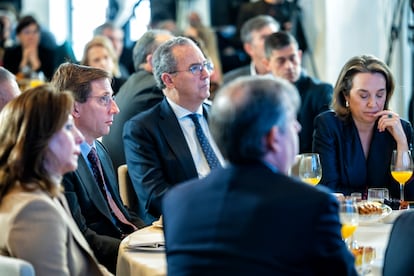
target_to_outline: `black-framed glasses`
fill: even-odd
[[[179,70],[171,72],[170,73],[170,74],[189,71],[190,72],[194,75],[200,74],[203,70],[205,67],[208,72],[212,72],[214,69],[213,63],[209,61],[205,61],[202,63],[198,64],[194,64],[190,66],[187,70]]]
[[[113,95],[104,95],[100,96],[90,96],[87,98],[97,98],[99,103],[102,105],[107,106],[109,106],[111,102],[111,100],[113,101],[115,100],[115,96]]]

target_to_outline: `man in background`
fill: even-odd
[[[21,93],[17,83],[14,75],[9,71],[3,67],[0,66],[0,112],[6,104],[11,100],[16,97]]]
[[[313,123],[315,117],[320,113],[330,108],[333,92],[333,88],[331,84],[325,83],[315,78],[309,76],[301,66],[302,58],[302,51],[298,48],[298,44],[295,38],[287,32],[282,31],[271,34],[265,39],[265,63],[268,69],[274,76],[283,78],[294,84],[298,91],[301,99],[301,105],[297,115],[298,120],[302,127],[302,131],[299,133],[300,147],[300,153],[312,152],[313,130],[314,130]]]
[[[207,122],[208,118],[208,105],[203,102],[210,96],[210,75],[213,68],[201,50],[191,39],[183,37],[176,37],[161,44],[155,51],[152,58],[154,76],[158,86],[163,92],[165,96],[163,100],[152,108],[133,117],[125,123],[123,134],[126,160],[129,174],[140,204],[140,215],[148,225],[161,216],[161,200],[167,190],[179,183],[192,178],[204,177],[212,170],[222,165],[224,162],[210,134]]]
[[[243,43],[243,47],[245,51],[249,56],[251,60],[251,64],[231,70],[224,75],[223,82],[224,84],[240,76],[257,75],[264,75],[270,72],[263,62],[265,58],[264,43],[266,37],[271,34],[279,30],[279,23],[269,16],[265,15],[260,15],[245,21],[241,30],[241,39]]]
[[[354,259],[341,237],[338,202],[332,194],[304,183],[287,175],[298,151],[298,133],[301,127],[296,118],[296,114],[300,101],[296,89],[286,81],[269,76],[241,77],[221,88],[212,106],[211,121],[211,130],[223,155],[229,162],[228,166],[213,171],[203,179],[192,180],[173,187],[164,197],[162,207],[168,269],[168,276],[183,275],[357,275],[354,265]]]

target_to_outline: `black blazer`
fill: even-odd
[[[38,71],[42,71],[47,79],[49,82],[54,74],[55,68],[55,51],[50,49],[45,48],[39,45],[38,49],[38,53],[41,64],[41,66]],[[19,65],[22,59],[22,48],[20,44],[11,48],[6,48],[4,55],[3,62],[3,66],[14,74],[17,74],[19,71]]]
[[[168,276],[183,275],[356,275],[354,259],[341,238],[337,200],[323,188],[316,188],[282,174],[274,172],[262,163],[258,162],[253,164],[233,165],[213,171],[204,178],[190,181],[176,186],[167,192],[163,200],[163,217],[168,269]]]
[[[375,123],[369,154],[367,160],[365,158],[357,130],[353,120],[349,121],[340,120],[333,111],[328,111],[319,115],[315,120],[315,126],[313,151],[319,153],[322,166],[322,178],[320,184],[326,185],[336,192],[341,192],[347,195],[353,192],[357,192],[366,193],[369,187],[384,187],[390,189],[390,196],[394,198],[399,198],[399,185],[392,177],[390,171],[390,167],[392,152],[396,147],[396,143],[394,139],[388,131],[379,132]],[[410,123],[404,120],[401,121],[410,148],[412,144],[413,132]],[[407,183],[406,195],[413,198],[414,194],[410,191],[411,183]]]
[[[78,167],[76,171],[64,175],[63,182],[66,197],[73,216],[81,231],[90,245],[100,263],[106,266],[111,272],[115,273],[118,250],[123,233],[131,233],[132,229],[129,227],[116,226],[113,222],[111,213],[106,200],[100,189],[83,156],[79,156]],[[100,142],[96,141],[96,147],[103,171],[106,185],[116,203],[127,219],[133,223],[139,228],[144,226],[143,222],[134,213],[127,210],[123,204],[119,194],[118,185],[112,164],[108,154]]]
[[[399,216],[394,223],[390,236],[384,258],[383,276],[392,276],[396,275],[401,276],[410,276],[414,275],[414,241],[413,237],[414,223],[414,211],[404,211],[404,213]]]
[[[317,115],[324,111],[329,110],[329,107],[332,100],[333,88],[331,84],[325,83],[309,76],[302,70],[300,77],[294,84],[298,91],[301,99],[301,105],[297,115],[298,122],[301,124],[302,128],[299,133],[300,153],[308,152],[312,152],[312,145],[314,126],[314,120]]]
[[[161,199],[167,190],[178,183],[193,178],[197,178],[198,174],[190,151],[178,121],[173,111],[165,98],[162,102],[156,105],[152,108],[135,116],[125,123],[123,137],[128,171],[140,204],[140,215],[148,225],[161,215]],[[204,114],[207,118],[207,113],[206,106],[204,106]]]

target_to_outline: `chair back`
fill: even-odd
[[[0,275],[15,276],[35,276],[35,274],[34,267],[28,262],[24,260],[12,257],[4,256],[0,256]]]
[[[118,174],[119,190],[121,198],[124,204],[130,209],[136,211],[138,211],[139,206],[138,203],[138,199],[136,194],[134,190],[128,173],[128,169],[126,164],[125,164],[118,166]]]

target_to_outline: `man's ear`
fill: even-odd
[[[266,136],[266,146],[272,151],[279,151],[279,144],[280,134],[280,130],[278,126],[273,126],[270,130]]]
[[[72,116],[75,118],[79,118],[80,116],[80,112],[81,106],[80,108],[80,103],[79,103],[75,101],[74,106],[72,112]]]
[[[162,73],[161,78],[165,85],[170,88],[170,87],[174,86],[174,82],[172,77],[171,74],[166,73]]]

